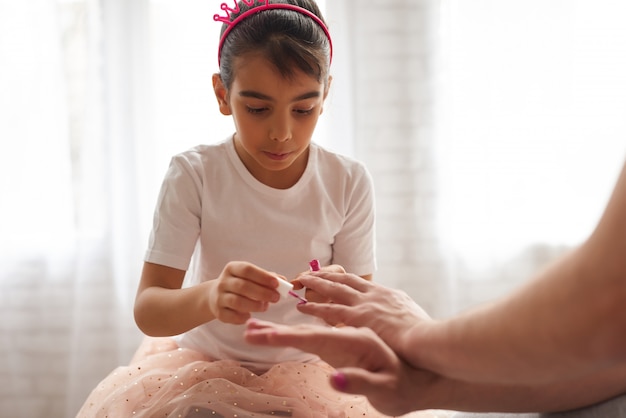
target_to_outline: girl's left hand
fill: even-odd
[[[331,303],[332,301],[330,298],[323,296],[317,292],[311,289],[307,288],[305,292],[305,297],[309,302],[324,303]],[[321,266],[319,271],[322,271],[332,273],[346,273],[345,269],[341,265],[335,264],[326,266],[322,267]],[[310,271],[301,272],[291,283],[294,285],[294,290],[298,290],[304,288],[303,284],[299,280],[302,276],[310,273]]]

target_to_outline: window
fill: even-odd
[[[448,0],[444,8],[444,93],[441,111],[441,189],[444,194],[442,231],[447,240],[470,261],[495,255],[509,255],[523,246],[538,243],[550,245],[573,245],[585,238],[598,220],[626,155],[626,28],[626,3],[617,1],[532,1]]]

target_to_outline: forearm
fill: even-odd
[[[211,282],[206,282],[190,288],[172,289],[155,286],[144,289],[139,293],[135,302],[135,319],[138,326],[145,334],[152,336],[170,336],[180,334],[215,318],[210,309],[204,294],[208,294],[209,289],[202,290],[198,287],[211,286]]]
[[[444,375],[472,381],[526,384],[549,383],[581,377],[626,361],[626,284],[626,178],[626,164],[621,173],[605,211],[595,230],[584,244],[546,270],[521,290],[491,305],[443,322],[425,322],[414,326],[401,349],[402,355],[418,367],[428,368]]]
[[[618,361],[619,349],[624,343],[615,339],[623,335],[623,283],[614,275],[594,276],[595,263],[588,253],[594,250],[583,246],[548,269],[529,285],[507,298],[450,320],[423,324],[414,328],[402,353],[412,363],[444,375],[465,380],[500,383],[537,384],[578,377]]]

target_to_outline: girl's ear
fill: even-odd
[[[217,73],[212,75],[212,81],[214,90],[218,103],[220,112],[224,115],[233,115],[229,104],[228,103],[228,91],[224,85],[221,78],[220,74]]]

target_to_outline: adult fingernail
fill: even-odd
[[[333,383],[335,387],[336,388],[340,390],[344,390],[348,387],[348,382],[346,377],[343,373],[339,372],[334,372],[331,378]]]

